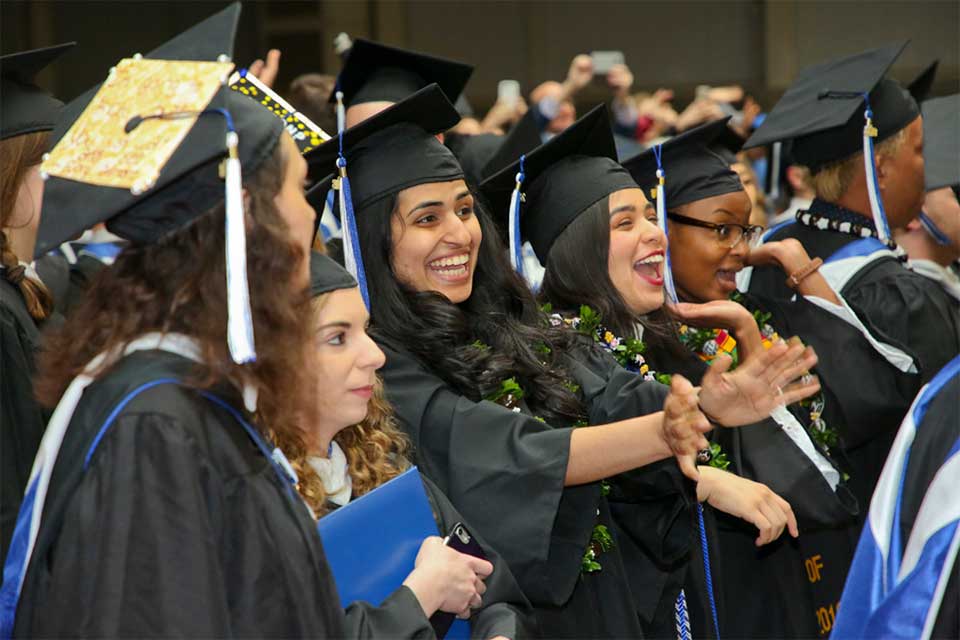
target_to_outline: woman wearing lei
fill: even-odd
[[[528,289],[509,266],[494,228],[464,181],[462,168],[434,135],[456,124],[458,115],[437,87],[430,86],[342,134],[342,150],[320,147],[314,159],[328,170],[342,166],[341,198],[348,227],[355,219],[356,235],[348,235],[345,250],[348,263],[354,259],[362,288],[368,288],[373,335],[387,356],[382,378],[400,426],[411,439],[419,467],[506,561],[533,606],[545,637],[640,637],[639,619],[646,595],[633,592],[626,568],[636,547],[618,537],[602,480],[675,456],[688,474],[696,477],[695,455],[707,443],[702,435],[709,427],[686,380],[675,379],[670,389],[633,377],[573,332],[550,328]],[[651,539],[672,549],[683,529],[684,495],[676,494],[655,505],[638,500],[632,508],[637,519],[650,518]],[[786,383],[802,373],[793,364],[803,351],[783,346],[763,362],[757,377]],[[699,398],[704,411],[731,424],[752,421],[750,410],[731,410],[716,393]],[[751,388],[751,400],[764,406],[775,400],[762,383]]]
[[[483,192],[498,211],[506,211],[521,198],[510,191],[522,191],[521,219],[510,222],[513,230],[522,229],[511,237],[512,248],[529,239],[540,260],[550,266],[559,238],[567,234],[565,230],[601,207],[606,215],[608,207],[643,215],[646,201],[632,177],[615,160],[614,144],[603,107],[592,112],[566,131],[484,182]],[[710,467],[701,467],[697,489],[698,497],[757,524],[762,529],[756,543],[765,544],[778,537],[786,526],[796,533],[790,505],[763,486]],[[654,609],[644,621],[647,635],[661,637],[674,634],[674,607],[682,587],[695,635],[714,634],[705,575],[684,587],[692,543],[698,553],[702,545],[695,529],[696,540],[688,540],[682,562],[659,565],[660,586],[654,593],[647,587]],[[773,406],[757,412],[744,393],[736,392],[749,386],[757,360],[750,359],[739,373],[724,374],[728,362],[719,362],[709,371],[700,361],[683,371],[672,369],[670,373],[696,374],[703,387],[701,397],[714,395],[722,386],[727,409],[754,413],[754,421],[769,413]],[[611,502],[620,538],[634,540],[639,549],[648,550],[646,530],[629,519],[629,511],[618,517],[617,509],[637,499],[628,479],[611,478]],[[659,377],[637,358],[638,342],[630,337],[609,336],[608,342],[615,345],[612,350],[623,359],[632,359],[640,379],[656,385]],[[572,319],[589,300],[582,298],[577,304],[560,309],[595,345],[607,333],[589,310],[586,318]],[[593,258],[583,246],[596,246],[593,237],[571,254],[571,268],[582,274],[605,261],[604,257]],[[815,380],[784,389],[793,399],[816,392]],[[601,278],[595,273],[585,277],[585,292],[594,291]],[[792,346],[809,367],[816,357],[799,345]],[[663,304],[662,292],[658,284],[653,299],[650,310]],[[696,518],[692,499],[685,516],[689,523]],[[670,484],[663,482],[660,495],[666,495]],[[702,567],[702,558],[691,562],[698,569]],[[555,327],[568,324],[553,319]],[[645,494],[649,500],[656,496],[647,490]],[[516,190],[518,173],[523,183]],[[685,353],[676,345],[677,354]],[[581,232],[576,239],[585,240]]]
[[[706,147],[725,127],[724,120],[703,126],[625,163],[639,183],[648,189],[658,184],[657,171],[665,178],[661,191],[666,219],[683,221],[699,235],[676,232],[667,254],[666,239],[656,226],[656,209],[651,203],[634,211],[619,211],[613,204],[573,222],[559,237],[548,259],[542,294],[558,309],[578,314],[589,330],[628,367],[665,372],[684,371],[696,382],[690,368],[705,367],[708,361],[748,362],[754,354],[781,340],[769,326],[758,331],[757,318],[743,307],[727,300],[736,270],[731,257],[747,254],[749,237],[757,231],[748,226],[750,204],[735,173]],[[731,471],[768,485],[789,501],[799,520],[801,535],[796,541],[784,538],[758,551],[739,522],[719,516],[723,593],[751,595],[728,603],[730,614],[720,626],[728,636],[810,636],[829,630],[817,610],[835,606],[852,552],[852,530],[857,507],[838,470],[809,433],[821,427],[809,422],[808,410],[791,407],[791,413],[781,406],[769,418],[735,433],[718,433],[725,456],[732,461]],[[685,303],[667,311],[659,285],[674,286],[667,264],[676,264],[676,293]],[[669,312],[682,313],[692,323],[724,327],[703,332],[687,325],[676,331]],[[803,293],[830,295],[813,276],[802,280]],[[789,246],[769,249],[784,261],[802,261]],[[807,574],[807,559],[829,570],[818,575]],[[700,354],[710,357],[698,358],[686,349],[699,338]],[[581,259],[588,246],[600,254],[597,260]],[[735,337],[740,338],[739,349],[734,351]],[[714,295],[692,295],[706,290]]]

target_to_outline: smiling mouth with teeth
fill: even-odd
[[[467,264],[470,259],[470,254],[467,253],[455,256],[450,256],[427,263],[431,270],[442,276],[451,276],[456,277],[466,275],[468,268]]]
[[[639,275],[653,284],[662,284],[662,275],[661,271],[664,260],[663,254],[654,254],[634,263],[634,269]]]

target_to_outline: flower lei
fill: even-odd
[[[644,380],[658,382],[669,387],[672,375],[653,371],[643,356],[646,346],[642,341],[634,338],[620,338],[603,326],[601,316],[588,305],[581,305],[579,316],[565,317],[557,313],[552,313],[552,308],[548,303],[543,309],[547,314],[552,326],[566,325],[592,339],[615,358],[620,365],[628,371],[642,376]],[[710,443],[709,448],[709,459],[702,459],[698,462],[723,470],[729,467],[729,460],[718,443]]]
[[[601,554],[610,550],[614,545],[612,536],[605,525],[596,522],[591,533],[591,537],[581,560],[581,574],[593,573],[602,570],[602,566],[598,559]],[[500,387],[483,398],[501,405],[516,413],[521,413],[521,401],[525,396],[524,390],[513,376],[501,381]],[[609,494],[610,486],[605,480],[601,480],[600,485],[601,496],[605,497]],[[579,390],[579,386],[571,381],[565,381],[564,385],[575,395]],[[550,350],[544,343],[539,343],[533,347],[544,355],[549,354]],[[587,426],[588,422],[582,417],[573,424],[574,428]],[[480,350],[490,348],[478,340],[471,345]],[[540,422],[545,422],[540,416],[533,417]]]
[[[723,329],[701,329],[682,324],[679,330],[680,341],[709,365],[719,354],[726,353],[732,357],[731,371],[739,364],[736,342],[733,336]],[[832,447],[836,446],[839,440],[837,432],[826,424],[822,417],[825,406],[825,399],[822,391],[813,397],[803,400],[798,403],[809,415],[808,433],[813,440],[822,446],[825,452],[829,455]],[[763,346],[767,350],[779,339],[779,335],[769,323],[772,313],[753,310],[752,314],[759,327]],[[745,306],[745,299],[741,293],[735,291],[731,296],[731,300]]]

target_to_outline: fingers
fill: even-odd
[[[799,535],[799,529],[796,517],[789,503],[780,496],[775,494],[774,497],[785,514],[787,519],[787,528],[790,534],[793,538],[797,538]]]
[[[695,455],[690,455],[686,456],[677,456],[678,465],[682,473],[688,478],[696,482],[698,482],[700,478]]]
[[[464,554],[468,559],[467,563],[476,575],[480,576],[482,579],[487,577],[493,572],[493,565],[489,561]]]
[[[697,393],[689,381],[679,375],[674,375],[671,380],[671,391],[664,404],[663,439],[673,453],[684,476],[696,481],[700,478],[696,463],[696,454],[700,450],[710,446],[703,434],[712,428],[697,406]]]
[[[811,375],[806,382],[801,381],[781,388],[781,394],[780,402],[785,405],[789,405],[809,397],[820,391],[821,387],[818,377]]]
[[[786,362],[781,362],[779,367],[772,382],[778,386],[785,386],[794,380],[809,372],[809,370],[815,366],[818,360],[815,352],[812,347],[803,348],[802,344],[791,347],[787,354],[781,359]]]
[[[486,592],[487,588],[483,580],[476,576],[475,581],[475,589],[477,593],[481,596]]]
[[[757,510],[749,516],[749,521],[757,527],[760,533],[758,537],[755,541],[755,546],[762,546],[770,542],[774,538],[770,538],[770,533],[773,527],[773,526],[762,512],[761,510]]]
[[[777,539],[783,531],[786,525],[787,520],[786,516],[769,498],[761,502],[759,508],[765,520],[769,523],[769,527],[766,531],[762,532],[760,537],[765,539],[761,544],[767,544]]]

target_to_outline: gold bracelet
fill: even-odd
[[[786,285],[792,289],[796,289],[802,281],[822,266],[823,261],[820,257],[814,258],[802,268],[790,274],[786,281]]]

